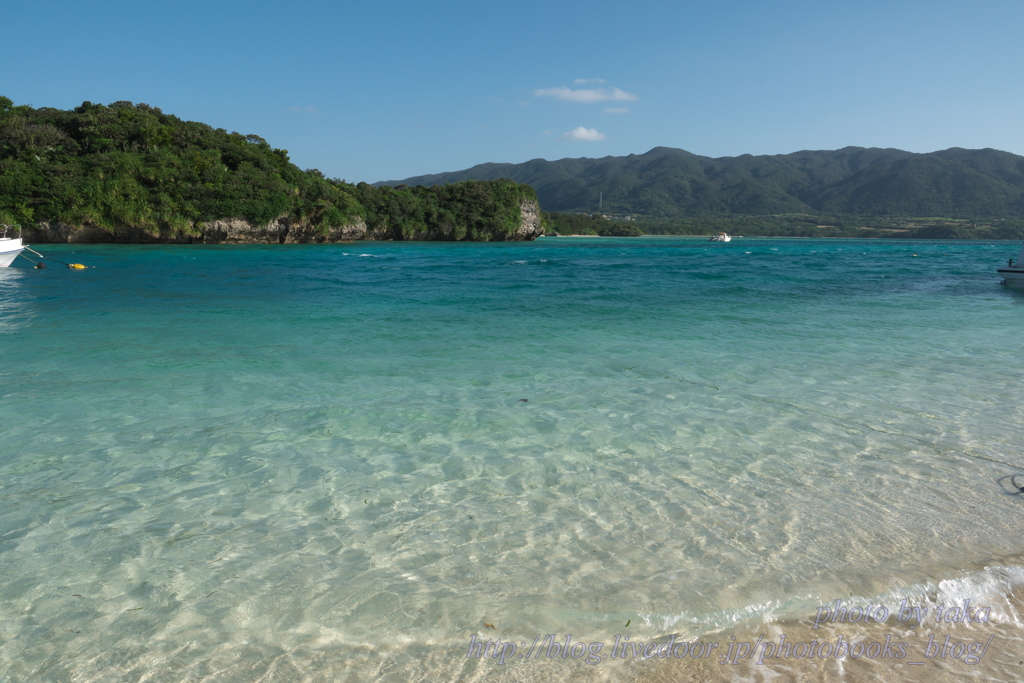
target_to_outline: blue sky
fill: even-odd
[[[295,164],[352,182],[385,180],[466,168],[479,163],[627,155],[666,145],[713,157],[861,146],[928,152],[951,147],[994,148],[1024,155],[1024,3],[1019,0],[835,1],[738,0],[654,2],[559,1],[467,2],[304,0],[281,2],[219,0],[55,2],[9,3],[4,9],[0,93],[20,104],[68,109],[86,100],[107,104],[119,100],[149,103],[181,118],[266,138],[273,146],[287,149]]]

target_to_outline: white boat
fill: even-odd
[[[720,232],[717,236],[713,236],[707,241],[718,242],[730,242],[732,238],[728,234],[724,232]]]
[[[24,248],[20,234],[20,227],[18,230],[19,236],[16,238],[9,236],[9,231],[15,227],[4,224],[0,224],[0,267],[7,267],[11,265]]]
[[[1003,283],[1009,286],[1020,287],[1024,287],[1024,246],[1021,250],[1015,263],[1013,259],[1009,260],[1007,266],[1003,268],[999,268],[997,272],[1003,277]]]

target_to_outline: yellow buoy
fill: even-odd
[[[68,265],[69,268],[74,269],[85,269],[87,268],[84,264],[73,263]]]

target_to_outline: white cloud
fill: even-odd
[[[606,82],[604,79],[599,78],[587,79],[583,78],[575,79],[574,84],[587,84],[591,83],[602,84]]]
[[[614,114],[624,114],[629,112],[628,108],[624,107],[620,107],[614,108],[610,107],[604,109],[605,113]]]
[[[581,126],[562,135],[560,139],[574,141],[598,141],[606,139],[606,135],[592,128],[587,128]]]
[[[318,113],[318,108],[311,106],[302,107],[294,106],[288,107],[288,111],[306,113]]]
[[[584,89],[574,89],[566,87],[556,87],[558,88],[539,89],[534,91],[534,95],[538,97],[553,97],[560,100],[584,103],[591,103],[603,101],[636,101],[637,97],[616,87],[608,88]]]

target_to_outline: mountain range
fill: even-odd
[[[895,149],[849,147],[832,151],[800,151],[793,154],[712,158],[669,147],[657,147],[643,154],[617,157],[563,159],[554,161],[536,159],[523,163],[486,163],[464,170],[383,182],[377,185],[440,185],[466,180],[494,180],[504,178],[533,186],[544,210],[566,212],[581,211],[661,217],[687,217],[737,215],[820,214],[971,217],[1024,216],[1024,157],[993,149],[972,150],[957,148],[928,153],[913,153]]]

